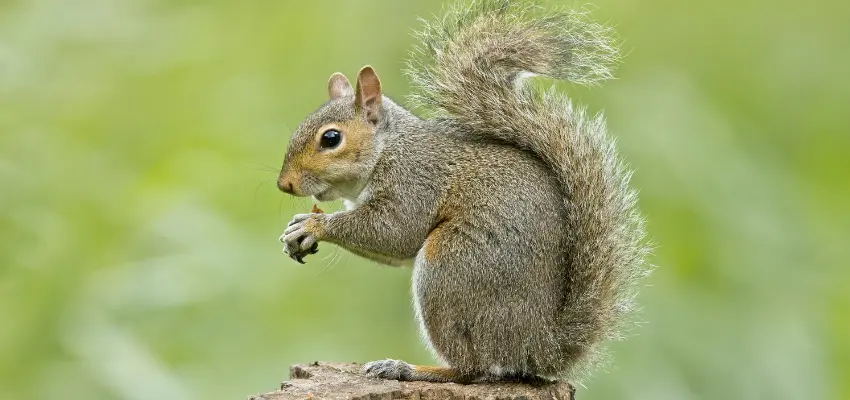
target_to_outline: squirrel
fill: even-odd
[[[589,117],[564,95],[529,84],[530,75],[591,85],[612,77],[611,66],[620,58],[612,30],[589,20],[583,10],[549,10],[503,0],[480,0],[456,5],[445,17],[424,26],[408,66],[415,104],[430,114],[421,118],[384,95],[379,77],[370,65],[360,69],[354,88],[342,73],[332,74],[327,85],[329,100],[303,121],[291,138],[276,186],[293,196],[312,196],[316,201],[345,200],[344,212],[296,214],[280,238],[289,256],[301,263],[322,242],[333,243],[357,255],[388,265],[412,265],[413,308],[425,342],[443,366],[420,366],[393,359],[370,362],[362,368],[366,376],[397,380],[468,383],[476,381],[578,379],[604,358],[604,341],[620,339],[633,318],[638,284],[649,271],[643,218],[636,207],[637,195],[629,183],[631,172],[617,152],[601,115]]]

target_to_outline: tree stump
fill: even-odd
[[[308,365],[295,365],[290,368],[290,380],[282,383],[280,390],[249,397],[249,400],[331,399],[348,400],[385,400],[405,399],[428,400],[446,399],[453,400],[491,399],[506,400],[516,399],[531,400],[574,400],[575,387],[566,382],[557,382],[539,385],[532,385],[524,383],[479,383],[466,385],[451,383],[408,382],[368,378],[360,372],[362,365],[353,363],[335,363],[315,362]]]

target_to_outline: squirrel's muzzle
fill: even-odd
[[[293,186],[292,183],[279,181],[277,185],[280,190],[289,194],[294,194],[293,190]]]
[[[295,177],[291,174],[286,174],[282,173],[279,177],[277,181],[277,187],[282,191],[291,195],[299,196],[295,189]]]

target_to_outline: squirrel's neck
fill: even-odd
[[[383,118],[376,128],[375,134],[376,142],[381,144],[381,151],[385,147],[386,143],[401,136],[420,131],[424,129],[425,121],[416,116],[411,112],[384,96],[383,101]]]
[[[370,160],[369,173],[364,175],[355,187],[347,188],[346,193],[357,194],[356,198],[345,199],[357,204],[371,197],[368,189],[373,178],[377,165],[384,159],[393,156],[388,153],[395,153],[390,149],[405,140],[405,136],[414,134],[425,129],[426,122],[385,96],[382,100],[383,104],[383,117],[377,126],[373,138],[373,145]]]

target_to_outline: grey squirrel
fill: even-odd
[[[423,337],[443,367],[418,366],[391,359],[366,363],[364,374],[388,379],[467,383],[482,380],[576,378],[600,359],[602,341],[617,339],[633,311],[637,284],[649,271],[645,259],[648,252],[642,218],[636,208],[636,192],[628,185],[631,173],[618,155],[601,116],[588,117],[562,94],[528,85],[527,76],[537,75],[589,85],[611,77],[610,65],[617,61],[618,53],[610,29],[592,22],[581,11],[550,11],[502,0],[479,0],[457,6],[442,19],[425,26],[409,66],[416,104],[432,114],[431,118],[421,119],[382,94],[380,79],[369,65],[359,71],[354,89],[341,73],[332,74],[328,83],[329,101],[302,122],[292,137],[277,184],[281,191],[297,196],[311,196],[320,201],[346,199],[348,210],[327,214],[319,212],[295,215],[280,239],[290,257],[298,261],[316,251],[318,242],[330,242],[371,260],[390,265],[413,264],[413,304]]]

